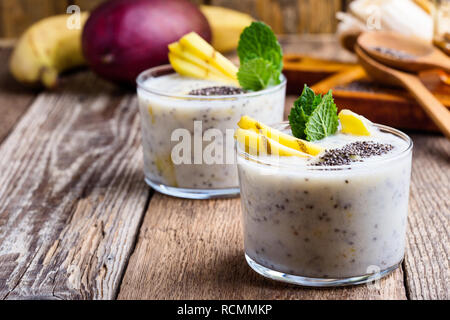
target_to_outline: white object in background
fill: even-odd
[[[406,35],[419,37],[431,42],[433,37],[433,28],[432,17],[412,0],[355,0],[349,4],[349,13],[338,13],[337,17],[340,21],[338,28],[338,33],[341,34],[346,31],[358,29],[360,31],[375,30],[377,29],[395,31]],[[356,18],[360,23],[355,22],[352,18]]]

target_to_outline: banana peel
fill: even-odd
[[[59,15],[46,18],[39,21],[28,28],[20,38],[12,53],[9,63],[10,71],[16,80],[22,83],[35,86],[38,85],[43,85],[48,88],[53,88],[57,85],[58,77],[60,73],[69,69],[86,64],[85,60],[82,53],[81,42],[81,35],[83,26],[89,15],[88,11],[80,13],[81,28],[77,29],[69,29],[67,26],[68,15]]]

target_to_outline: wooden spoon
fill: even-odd
[[[357,44],[369,55],[374,59],[384,64],[393,68],[411,72],[418,72],[424,70],[438,68],[450,73],[450,58],[432,45],[418,38],[406,36],[398,33],[387,31],[379,31],[375,32],[366,32],[360,35],[357,40]]]
[[[424,110],[448,139],[450,139],[450,111],[438,100],[430,92],[422,83],[416,75],[396,70],[381,64],[373,59],[363,50],[357,45],[355,45],[355,51],[358,56],[360,63],[369,75],[379,82],[384,83],[403,86],[414,96],[423,108]]]

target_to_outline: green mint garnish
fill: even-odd
[[[309,117],[322,100],[321,95],[315,95],[313,91],[305,84],[303,91],[301,95],[294,103],[294,107],[292,108],[288,118],[290,123],[292,132],[295,137],[302,139],[306,139],[306,135],[305,130],[307,121]]]
[[[337,108],[335,104],[333,99],[331,89],[322,99],[320,103],[312,113],[308,119],[305,130],[306,136],[306,140],[311,141],[319,140],[333,134],[337,131],[338,123]]]
[[[269,86],[279,84],[280,82],[280,75],[283,67],[282,56],[283,56],[281,47],[275,35],[269,26],[261,22],[254,22],[241,33],[237,50],[240,61],[240,67],[237,75],[240,85],[245,90],[256,91],[264,89]]]
[[[256,91],[261,90],[265,88],[270,85],[277,84],[272,76],[276,71],[273,66],[270,62],[262,58],[255,58],[250,60],[249,60],[241,66],[238,72],[238,78],[241,85],[243,89]]]
[[[288,117],[292,132],[295,137],[312,141],[319,140],[333,134],[337,131],[338,123],[337,108],[333,99],[331,90],[324,96],[314,94],[314,93],[306,84],[301,95],[295,102]]]

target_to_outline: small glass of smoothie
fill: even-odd
[[[137,78],[137,90],[142,126],[145,182],[161,193],[179,197],[199,199],[234,196],[239,194],[239,187],[235,156],[233,133],[237,123],[244,114],[250,115],[261,121],[270,122],[280,122],[283,118],[285,98],[286,79],[282,76],[280,84],[255,92],[246,92],[238,87],[214,81],[187,77],[176,73],[170,64],[143,71]],[[188,144],[190,150],[180,148],[180,143]]]
[[[324,151],[316,156],[306,157],[249,154],[241,144],[237,143],[237,159],[241,193],[245,251],[245,256],[250,267],[263,276],[276,280],[306,286],[324,287],[356,284],[372,281],[388,274],[400,265],[404,257],[412,152],[412,141],[407,135],[395,129],[381,125],[371,124],[372,136],[358,136],[339,132],[313,143],[322,147]],[[292,135],[289,123],[282,123],[273,127],[284,133]]]

